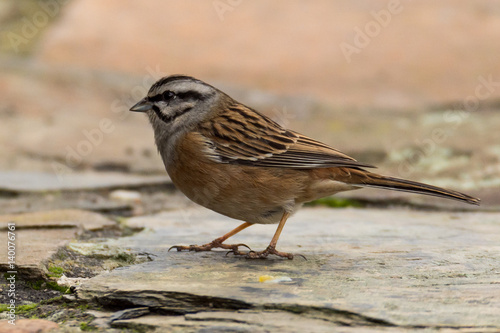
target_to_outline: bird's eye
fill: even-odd
[[[168,91],[163,92],[162,96],[164,100],[168,101],[175,98],[176,96],[174,92],[166,90]]]

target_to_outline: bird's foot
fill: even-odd
[[[186,246],[182,245],[178,245],[170,247],[168,251],[175,249],[178,251],[193,251],[197,252],[206,251],[210,251],[214,248],[220,248],[229,250],[235,252],[241,252],[238,247],[245,247],[251,251],[251,249],[245,244],[239,243],[241,244],[223,244],[219,239],[215,239],[215,240],[209,243],[202,245],[192,245]]]
[[[295,256],[299,256],[307,260],[303,255],[299,254],[295,254],[278,251],[276,250],[274,246],[269,245],[265,250],[261,251],[251,251],[247,252],[237,251],[232,250],[227,253],[232,253],[235,255],[241,255],[248,259],[264,259],[268,257],[270,254],[275,255],[279,257],[286,258],[290,260],[292,260]]]

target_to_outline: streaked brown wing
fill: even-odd
[[[233,104],[230,108],[230,112],[226,112],[201,125],[199,129],[200,134],[204,137],[211,150],[210,157],[217,162],[243,165],[267,167],[298,168],[353,167],[374,167],[370,165],[358,162],[354,159],[322,143],[295,132],[286,129],[265,116],[240,104]]]

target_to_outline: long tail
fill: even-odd
[[[348,183],[354,185],[366,187],[370,187],[415,193],[439,197],[456,200],[476,205],[480,205],[480,199],[455,191],[441,188],[434,186],[408,180],[383,176],[363,170],[358,169],[349,169],[350,174]]]

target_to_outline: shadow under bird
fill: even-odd
[[[410,192],[457,200],[478,206],[479,199],[455,191],[407,180],[384,176],[365,170],[374,167],[358,161],[324,143],[283,127],[260,113],[238,102],[213,86],[192,77],[181,75],[175,75],[161,78],[150,89],[146,96],[129,110],[146,113],[153,128],[155,141],[168,173],[175,186],[193,201],[216,212],[245,222],[233,230],[205,245],[172,246],[179,251],[209,251],[213,248],[228,249],[236,255],[242,255],[248,258],[265,258],[271,254],[291,259],[294,255],[276,250],[277,241],[288,218],[306,202],[345,191],[368,187]],[[277,224],[278,227],[268,247],[262,251],[240,251],[239,247],[245,244],[223,244],[228,238],[254,224]]]

